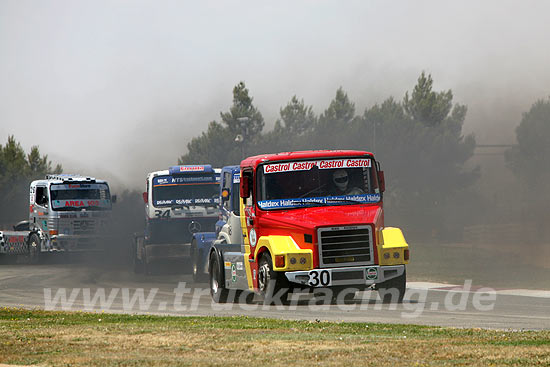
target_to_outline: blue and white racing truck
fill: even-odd
[[[111,196],[108,182],[91,177],[71,174],[51,174],[40,180],[35,180],[30,184],[29,195],[29,221],[23,221],[14,226],[14,231],[0,231],[0,256],[7,255],[18,255],[25,256],[30,263],[37,263],[42,253],[61,252],[84,252],[105,250],[110,228],[112,205],[116,200],[116,196]]]
[[[171,260],[182,261],[189,256],[189,247],[193,234],[202,231],[214,231],[219,214],[219,193],[220,169],[214,168],[210,165],[181,165],[171,167],[167,170],[152,172],[147,175],[146,184],[146,191],[142,193],[145,204],[146,227],[144,233],[135,235],[133,250],[133,264],[135,273],[151,273],[151,265],[155,262]]]
[[[242,241],[242,235],[240,219],[239,185],[240,181],[240,165],[234,166],[227,166],[222,168],[219,189],[220,210],[219,220],[216,224],[215,231],[211,232],[200,232],[193,234],[191,245],[190,255],[192,260],[193,278],[196,282],[208,280],[208,257],[211,247],[214,243],[219,244],[240,244]]]

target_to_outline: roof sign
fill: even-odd
[[[211,165],[183,165],[179,166],[173,166],[169,168],[169,173],[172,175],[176,174],[197,173],[210,173],[214,172]]]
[[[268,164],[264,165],[264,174],[297,171],[302,171],[309,170],[316,166],[319,169],[353,168],[366,167],[371,167],[371,158],[353,158],[349,159],[338,159],[326,160],[304,161]]]

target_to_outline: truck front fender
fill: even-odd
[[[408,264],[409,260],[409,247],[400,228],[386,227],[380,231],[378,249],[378,257],[380,265],[395,265]]]
[[[265,251],[269,251],[272,257],[272,262],[274,266],[274,270],[279,271],[312,270],[313,266],[313,253],[311,249],[301,249],[296,243],[291,236],[272,235],[260,237],[256,246],[254,253],[254,257],[257,261],[258,257]],[[282,256],[284,259],[284,266],[280,267],[276,266],[276,256]]]
[[[204,253],[208,253],[213,243],[216,238],[216,236],[214,232],[200,232],[193,234],[192,242],[193,241],[194,241],[196,245],[198,251]]]

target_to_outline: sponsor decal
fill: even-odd
[[[192,175],[194,176],[164,176],[154,177],[152,181],[153,187],[182,185],[191,184],[209,183],[212,184],[219,183],[219,176],[215,175],[210,175],[198,176]]]
[[[366,273],[366,279],[369,280],[374,280],[378,278],[378,272],[377,268],[373,267],[368,267],[370,268],[366,268],[365,275]]]
[[[227,269],[231,268],[231,264],[232,266],[231,262],[226,262],[228,261],[224,262],[224,268],[228,268]]]
[[[155,205],[159,205],[172,204],[173,201],[174,203],[174,200],[157,200],[156,202],[155,200]]]
[[[231,267],[232,282],[236,282],[237,276],[236,272],[236,268],[235,264],[232,264]]]
[[[81,200],[75,199],[77,200],[53,200],[53,208],[66,207],[73,207],[77,208],[86,207],[99,207],[110,208],[110,201],[106,199],[100,200]]]
[[[14,237],[9,237],[7,242],[10,244],[16,243],[20,243],[24,242],[24,237],[22,236],[12,236]]]
[[[340,205],[349,203],[349,201],[357,202],[357,204],[375,203],[380,201],[380,194],[363,194],[361,195],[348,195],[336,196],[320,197],[306,198],[286,199],[282,199],[258,201],[258,204],[261,209],[271,209],[294,208],[303,207],[310,204],[329,205]]]
[[[186,165],[184,166],[173,166],[169,167],[168,171],[170,175],[174,175],[175,174],[177,175],[191,173],[212,172],[214,171],[211,166],[212,165]]]
[[[205,167],[203,166],[180,166],[179,169],[180,172],[199,172],[204,171]]]
[[[70,184],[57,184],[51,185],[50,190],[54,191],[59,190],[106,190],[108,189],[108,185],[104,184],[76,184],[72,183]]]
[[[169,205],[181,205],[192,206],[208,204],[219,204],[219,197],[214,198],[208,198],[186,199],[181,199],[159,200],[155,200],[153,203],[154,206]]]
[[[245,268],[243,268],[243,263],[241,262],[237,262],[236,264],[237,270],[241,271]]]
[[[264,174],[273,173],[309,170],[315,167],[322,169],[348,168],[371,167],[371,158],[353,158],[351,159],[340,159],[326,160],[312,161],[294,162],[284,163],[268,164],[264,165]]]
[[[233,183],[240,183],[240,173],[235,173],[233,176]]]

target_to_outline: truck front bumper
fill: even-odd
[[[362,266],[338,268],[323,268],[306,271],[300,271],[286,272],[285,274],[288,280],[291,282],[314,287],[343,286],[368,286],[381,283],[388,280],[401,276],[405,270],[405,265],[382,266],[376,265],[370,266]]]

